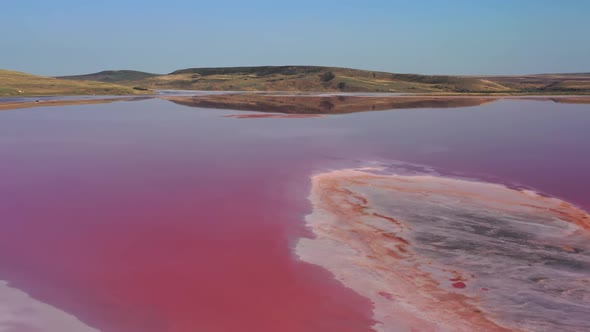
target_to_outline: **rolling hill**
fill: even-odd
[[[16,72],[4,71],[0,86],[0,95],[18,95],[20,89],[25,94],[136,94],[145,89],[160,90],[258,91],[303,91],[326,92],[387,92],[444,94],[590,94],[590,73],[570,74],[549,74],[514,76],[460,76],[403,74],[333,67],[309,66],[260,66],[251,67],[187,68],[163,75],[129,70],[104,71],[91,74],[53,78],[29,76],[15,79],[4,78],[10,73],[16,76]]]
[[[68,76],[64,76],[56,77],[61,79],[76,80],[84,80],[106,82],[111,82],[109,83],[139,80],[161,75],[157,74],[131,70],[108,70],[91,74]]]
[[[108,83],[83,80],[68,80],[42,76],[33,75],[25,73],[0,69],[0,96],[30,96],[53,95],[126,95],[145,94],[150,92],[141,89],[137,89],[129,86],[125,86]]]
[[[497,92],[506,91],[510,89],[499,84],[482,79],[447,76],[403,75],[383,72],[331,67],[301,66],[266,66],[262,67],[197,68],[179,70],[167,75],[151,77],[141,81],[127,82],[132,85],[143,86],[154,89],[184,89],[209,90],[266,91],[307,91],[378,92],[456,92],[460,91]]]
[[[402,74],[334,67],[308,66],[259,66],[249,67],[189,68],[162,75],[132,71],[108,71],[86,75],[63,77],[69,79],[84,79],[118,83],[123,85],[153,89],[210,90],[241,91],[288,91],[345,92],[390,92],[447,94],[464,93],[499,94],[557,94],[590,93],[590,74],[551,74],[516,76],[461,76]]]
[[[481,78],[453,76],[436,76],[401,74],[334,67],[306,66],[261,66],[255,67],[191,68],[178,70],[166,75],[158,75],[140,72],[126,71],[109,71],[85,75],[62,77],[68,79],[86,79],[107,82],[116,82],[123,85],[136,86],[153,89],[212,90],[257,91],[313,91],[320,92],[324,91],[365,92],[418,92],[423,93],[436,92],[440,93],[459,92],[503,92],[511,90],[500,84]]]

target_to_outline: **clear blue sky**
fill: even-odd
[[[590,0],[355,0],[240,1],[236,0],[199,1],[177,0],[14,0],[2,2],[0,13],[0,67],[46,75],[78,74],[108,69],[131,69],[162,73],[185,67],[299,64],[339,66],[398,72],[441,74],[510,74],[556,72],[590,72]]]

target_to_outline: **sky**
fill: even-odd
[[[0,68],[22,71],[42,75],[62,75],[87,73],[110,69],[130,69],[158,73],[167,73],[177,69],[195,67],[269,65],[325,65],[403,73],[489,75],[570,72],[590,72],[590,1],[582,0],[346,0],[249,1],[227,0],[205,1],[171,0],[152,1],[148,0],[16,0],[3,2],[0,11]]]

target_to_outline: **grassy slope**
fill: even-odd
[[[511,89],[523,92],[542,93],[554,93],[558,94],[563,93],[590,93],[590,73],[573,73],[571,74],[546,74],[515,76],[501,76],[479,77],[473,77],[475,78],[491,80]]]
[[[167,75],[156,76],[141,80],[121,83],[148,87],[155,89],[172,89],[260,91],[334,91],[357,92],[402,92],[425,93],[459,93],[558,94],[579,94],[590,93],[590,74],[552,74],[517,76],[439,76],[407,74],[398,74],[382,72],[330,67],[302,66],[265,66],[260,67],[196,68],[179,70]]]
[[[139,91],[132,88],[132,87],[100,82],[67,80],[28,74],[19,72],[0,69],[0,96],[30,96],[53,95],[122,95],[145,94],[147,91]]]
[[[97,73],[82,75],[66,76],[56,77],[61,79],[78,80],[84,80],[104,82],[112,83],[117,82],[139,80],[145,79],[150,77],[159,76],[159,74],[156,74],[138,71],[128,70],[111,70],[107,71],[102,71]]]
[[[179,70],[166,75],[161,75],[132,71],[108,71],[92,74],[66,77],[88,80],[108,81],[132,87],[142,87],[152,89],[215,90],[254,91],[305,91],[330,92],[334,91],[355,92],[403,92],[448,94],[461,93],[554,94],[590,94],[590,74],[552,74],[517,76],[437,76],[391,73],[332,67],[306,66],[262,66],[254,67],[192,68]]]
[[[121,82],[121,84],[146,87],[153,89],[229,90],[250,91],[335,91],[358,92],[436,92],[440,93],[457,92],[506,92],[511,89],[485,79],[448,76],[407,75],[342,68],[306,66],[265,66],[261,67],[196,68],[179,70],[167,75],[155,76],[140,80]]]

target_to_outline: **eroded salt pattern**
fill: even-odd
[[[543,196],[531,191],[512,189],[502,185],[427,175],[382,175],[365,169],[326,172],[313,176],[311,198],[313,213],[307,216],[307,223],[316,238],[300,238],[295,251],[302,260],[325,267],[343,284],[374,302],[375,329],[381,331],[590,331],[590,243],[589,239],[590,219],[587,213],[561,200]]]

